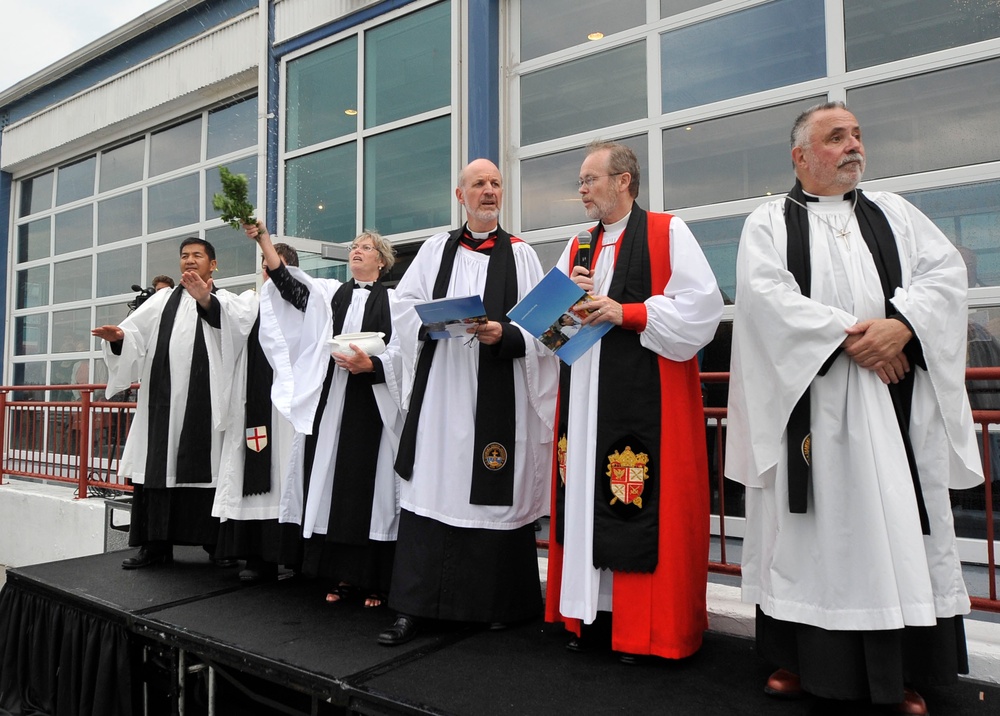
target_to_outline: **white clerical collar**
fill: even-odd
[[[811,197],[813,201],[822,202],[837,202],[846,200],[844,194],[826,195],[816,195],[803,191],[806,197]]]
[[[605,224],[602,240],[602,245],[607,245],[616,243],[623,233],[628,221],[631,211],[620,220],[611,224]]]
[[[473,239],[478,240],[486,239],[489,235],[497,230],[497,227],[495,227],[489,231],[483,232],[478,232],[468,229],[469,233]]]
[[[369,288],[374,285],[375,281],[362,281],[355,279],[355,282],[358,288]]]

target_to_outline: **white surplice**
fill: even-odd
[[[304,313],[284,300],[271,280],[261,289],[261,344],[275,372],[272,400],[275,407],[292,422],[295,434],[287,464],[287,474],[278,517],[280,522],[301,524],[304,538],[327,533],[336,464],[348,371],[335,366],[325,408],[318,428],[317,443],[309,484],[309,495],[303,495],[305,439],[311,433],[330,359],[329,339],[333,337],[332,297],[343,284],[338,280],[313,278],[295,267],[286,267],[289,273],[309,289],[309,300]],[[395,329],[384,353],[371,357],[382,364],[386,382],[373,385],[373,391],[383,425],[378,455],[369,538],[378,541],[395,541],[398,525],[399,487],[393,466],[402,419],[399,385],[399,342]],[[341,332],[352,333],[361,331],[365,305],[371,292],[366,288],[354,288]]]
[[[562,583],[559,612],[564,616],[581,619],[588,624],[594,621],[598,611],[612,611],[613,572],[593,566],[593,535],[597,429],[597,397],[601,346],[600,342],[573,363],[571,377],[567,441]],[[653,295],[644,302],[647,313],[647,325],[639,335],[641,346],[671,360],[687,361],[713,338],[722,314],[723,303],[714,274],[690,229],[676,216],[670,220],[670,246],[671,276],[661,295]],[[605,227],[596,264],[592,268],[594,283],[593,295],[608,295],[614,271],[616,245],[623,233],[630,215]],[[569,263],[572,244],[570,240],[556,266],[569,276],[572,268]]]
[[[402,482],[401,507],[416,514],[454,527],[508,530],[522,527],[547,513],[558,372],[557,359],[529,334],[522,331],[527,355],[514,360],[514,393],[517,418],[514,457],[514,493],[512,506],[470,504],[477,399],[479,343],[463,336],[438,341],[422,405],[412,479]],[[440,233],[428,239],[396,288],[392,306],[394,329],[400,337],[403,363],[404,406],[408,406],[421,344],[416,338],[421,324],[413,306],[433,299],[433,291],[448,233]],[[446,295],[453,297],[483,295],[490,256],[459,247]],[[543,276],[536,253],[524,242],[511,242],[517,274],[517,297],[519,301]]]
[[[970,488],[983,479],[964,381],[967,311],[967,271],[959,253],[929,219],[898,195],[873,191],[865,194],[882,209],[896,237],[903,280],[890,302],[912,327],[926,360],[927,370],[915,366],[910,435],[930,524],[930,536],[922,535],[912,481],[889,392],[876,375],[841,354],[824,377],[817,372],[845,338],[845,329],[858,321],[885,317],[885,302],[875,264],[848,203],[840,198],[808,204],[811,245],[811,298],[804,298],[786,267],[786,231],[781,198],[760,206],[746,221],[739,248],[726,459],[726,476],[746,485],[747,530],[743,550],[743,598],[776,619],[840,630],[874,630],[933,625],[936,619],[967,613],[970,607],[957,551],[948,488]],[[787,499],[786,425],[792,408],[811,384],[812,471],[807,514],[790,514]],[[847,238],[838,238],[831,224],[839,229],[849,218]]]
[[[212,483],[180,483],[186,487],[214,489],[218,476],[225,423],[232,380],[228,368],[235,360],[234,341],[225,339],[223,334],[239,332],[231,326],[242,321],[240,314],[243,309],[233,293],[220,289],[213,294],[221,306],[222,330],[214,328],[206,323],[202,325],[208,357],[211,394],[204,397],[204,405],[187,406],[192,352],[198,318],[196,301],[185,291],[178,305],[170,340],[170,355],[171,407],[167,440],[166,487],[177,487],[176,462],[185,409],[211,410],[213,423],[212,442]],[[144,386],[149,386],[150,372],[157,345],[160,320],[165,305],[174,291],[184,290],[178,287],[156,292],[118,326],[124,331],[121,354],[115,356],[108,341],[103,342],[104,357],[108,370],[108,396],[129,387],[136,376]],[[119,466],[119,476],[130,478],[135,483],[144,485],[148,439],[148,390],[139,389],[136,410]]]

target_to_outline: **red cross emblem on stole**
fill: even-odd
[[[265,425],[246,429],[246,442],[247,448],[255,452],[259,452],[266,448],[268,441],[267,429]]]

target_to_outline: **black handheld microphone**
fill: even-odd
[[[585,230],[578,233],[575,238],[578,246],[575,263],[576,266],[582,266],[587,270],[589,275],[592,254],[591,251],[591,233]]]
[[[134,285],[131,285],[131,290],[136,292],[140,292],[144,290],[143,287],[140,286],[136,284],[132,284]]]

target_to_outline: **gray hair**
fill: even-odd
[[[638,198],[640,182],[640,169],[638,160],[632,149],[625,145],[616,142],[596,140],[587,145],[586,152],[587,156],[599,151],[608,150],[608,173],[616,175],[626,173],[630,174],[629,194],[633,199]]]
[[[394,264],[396,259],[394,246],[377,231],[367,229],[355,237],[351,243],[352,245],[361,240],[370,239],[375,247],[384,264],[379,274],[385,276],[390,271]]]
[[[808,126],[813,115],[820,111],[835,109],[840,109],[848,111],[845,102],[839,101],[830,101],[813,105],[801,113],[796,119],[792,127],[790,139],[791,148],[800,147],[804,146],[807,142],[806,138]]]

